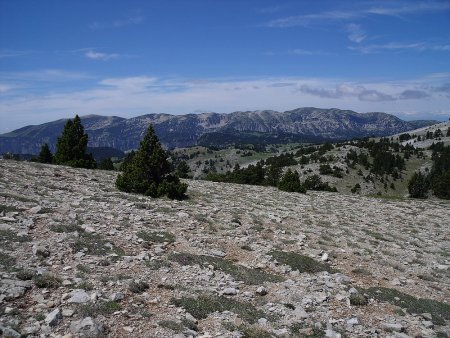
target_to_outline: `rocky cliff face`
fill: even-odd
[[[124,151],[137,148],[148,124],[152,123],[162,143],[169,148],[191,146],[196,144],[201,136],[209,133],[222,132],[238,136],[242,133],[254,133],[289,134],[305,136],[319,136],[325,138],[342,139],[375,135],[382,136],[398,133],[434,123],[436,121],[404,121],[392,115],[381,113],[360,114],[349,110],[309,108],[301,108],[290,111],[280,112],[266,110],[261,111],[236,112],[229,114],[208,113],[181,115],[157,114],[144,115],[128,119],[117,117],[110,117],[91,115],[82,117],[82,122],[89,137],[89,147],[113,147]],[[8,152],[19,153],[37,153],[43,143],[47,142],[54,149],[56,141],[62,130],[66,120],[60,120],[36,126],[28,126],[6,134],[0,135],[0,153]]]

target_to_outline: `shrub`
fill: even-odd
[[[306,193],[306,189],[305,188],[301,183],[300,181],[298,172],[294,170],[288,169],[282,177],[278,185],[279,189],[284,191],[293,192]]]
[[[179,177],[175,175],[170,174],[171,166],[168,160],[168,155],[163,149],[157,137],[152,125],[149,125],[147,132],[140,144],[138,151],[130,158],[128,162],[124,162],[122,166],[123,173],[118,176],[116,180],[116,185],[118,189],[122,191],[143,194],[153,197],[160,197],[166,195],[172,199],[181,199],[186,198],[187,184],[180,182]]]
[[[420,172],[415,172],[411,178],[408,183],[408,190],[411,198],[426,198],[429,188],[429,182],[428,177],[423,174],[419,171]]]
[[[436,196],[443,199],[450,199],[450,170],[439,176],[434,177],[433,182],[433,191]]]

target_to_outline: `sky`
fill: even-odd
[[[353,1],[297,0],[293,1],[247,0],[114,0],[0,0],[0,134],[26,125],[43,123],[58,119],[93,114],[129,117],[153,113],[181,114],[207,112],[229,113],[234,111],[265,110],[285,111],[301,107],[350,109],[359,112],[388,112],[406,120],[421,119],[447,120],[450,116],[450,0],[418,1]]]

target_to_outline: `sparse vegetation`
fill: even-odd
[[[280,263],[290,266],[293,270],[297,270],[301,273],[305,272],[312,273],[324,271],[331,272],[335,272],[330,266],[324,263],[314,260],[313,258],[296,253],[292,252],[287,252],[276,250],[274,250],[268,253],[276,260]]]
[[[178,299],[173,299],[171,303],[178,307],[182,307],[183,308],[197,319],[205,319],[210,313],[217,312],[230,311],[235,313],[243,320],[251,324],[256,322],[260,318],[266,318],[269,316],[262,311],[257,309],[249,303],[238,302],[232,299],[221,296],[207,296],[203,295],[196,298],[185,297]]]
[[[175,235],[169,232],[163,231],[150,232],[146,231],[141,231],[137,233],[137,236],[141,238],[145,241],[155,243],[165,243],[165,242],[169,243],[173,243],[175,240]]]
[[[123,255],[124,251],[110,242],[105,240],[102,236],[98,234],[85,232],[81,232],[78,237],[71,245],[73,252],[83,251],[86,255],[105,255],[112,254]]]
[[[433,323],[437,325],[445,325],[445,320],[450,320],[450,304],[444,303],[429,299],[417,298],[393,289],[378,287],[372,287],[374,288],[360,289],[360,293],[365,294],[380,301],[384,301],[400,307],[405,308],[411,313],[431,313]]]
[[[96,317],[100,315],[109,315],[121,310],[121,304],[115,301],[101,301],[103,302],[82,304],[78,306],[77,311],[79,313],[84,317],[90,316],[91,317]]]
[[[41,275],[36,275],[33,277],[33,281],[35,285],[39,288],[56,288],[60,286],[62,282],[60,278],[49,273],[45,273]]]
[[[206,266],[211,265],[216,269],[232,275],[237,280],[243,281],[248,284],[252,284],[257,285],[264,282],[279,282],[284,280],[282,277],[272,274],[267,273],[258,269],[252,269],[239,265],[237,265],[231,262],[221,258],[211,256],[188,254],[190,253],[179,253],[170,255],[168,258],[182,265],[193,265],[197,264],[201,266],[206,265]]]

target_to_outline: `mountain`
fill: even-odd
[[[89,137],[89,147],[111,147],[124,151],[137,148],[148,125],[152,123],[162,143],[169,148],[192,146],[201,143],[208,144],[208,140],[213,140],[212,144],[226,144],[250,139],[256,142],[278,139],[312,141],[327,139],[344,139],[369,136],[384,136],[402,132],[436,123],[436,121],[404,121],[392,115],[377,112],[363,114],[348,110],[330,109],[323,109],[308,107],[282,112],[268,110],[260,111],[240,111],[227,114],[210,113],[179,115],[161,114],[150,114],[126,119],[122,117],[90,115],[82,117],[82,122]],[[62,132],[66,119],[62,119],[40,125],[28,126],[0,135],[0,153],[10,152],[15,153],[37,153],[43,143],[47,142],[54,151],[57,138]]]

